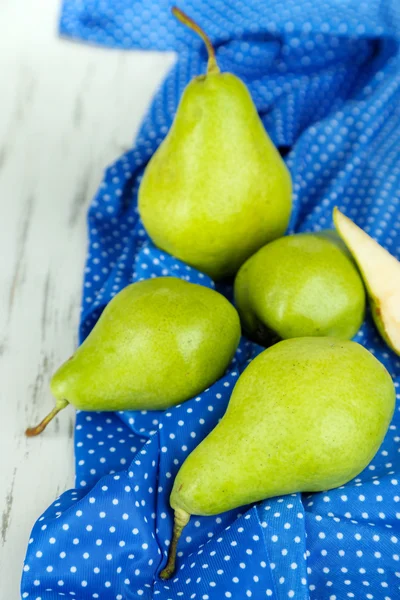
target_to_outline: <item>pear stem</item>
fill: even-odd
[[[51,412],[37,425],[34,427],[26,429],[25,434],[28,437],[33,437],[38,435],[43,432],[43,431],[51,420],[62,410],[69,404],[67,400],[65,400],[58,402]]]
[[[178,7],[174,6],[172,10],[173,15],[182,23],[194,31],[198,34],[205,44],[208,52],[208,58],[207,73],[219,73],[220,71],[216,61],[215,51],[213,46],[209,38],[205,32],[200,28],[194,20],[193,20],[180,9]]]
[[[177,547],[178,542],[184,528],[188,523],[190,518],[190,514],[185,511],[181,509],[176,509],[174,512],[174,520],[173,535],[168,554],[168,560],[165,568],[161,571],[160,576],[161,579],[166,580],[171,578],[175,570],[176,555]]]

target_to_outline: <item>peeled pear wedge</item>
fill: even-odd
[[[379,332],[386,343],[396,354],[400,356],[400,262],[336,207],[333,212],[333,218],[336,229],[351,253],[359,269],[368,293],[372,315]]]

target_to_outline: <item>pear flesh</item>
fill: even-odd
[[[245,330],[251,338],[259,343],[267,345],[273,340],[309,336],[328,336],[343,339],[350,339],[355,335],[362,323],[365,310],[365,293],[362,281],[353,262],[340,246],[341,240],[335,239],[330,231],[324,235],[308,233],[294,234],[269,243],[252,256],[240,269],[235,282],[235,301]]]
[[[91,333],[71,358],[60,367],[51,380],[51,390],[57,401],[56,409],[45,420],[44,426],[65,406],[69,403],[82,410],[108,411],[131,410],[161,410],[187,400],[209,386],[223,374],[234,354],[240,338],[240,322],[236,310],[222,295],[211,289],[170,277],[162,277],[132,284],[125,288],[108,304]],[[27,431],[27,435],[34,435],[43,430],[43,422],[38,427]]]
[[[242,263],[265,243],[283,235],[287,227],[291,210],[291,178],[287,167],[266,132],[248,90],[242,81],[230,73],[220,73],[214,55],[210,54],[208,74],[194,78],[185,89],[169,133],[147,165],[139,191],[139,210],[145,228],[157,246],[216,279],[235,274]],[[206,42],[210,53],[214,51],[206,35],[181,11],[175,10],[176,16],[199,33]]]
[[[358,266],[368,292],[373,319],[383,339],[394,352],[400,355],[400,262],[351,220],[335,207],[334,212],[334,222],[338,232],[348,248]]]
[[[390,376],[383,365],[368,351],[357,343],[329,338],[298,338],[283,341],[264,351],[247,367],[235,386],[225,415],[215,428],[186,459],[176,477],[170,499],[178,524],[185,524],[190,515],[215,515],[234,508],[275,496],[297,492],[317,492],[341,486],[360,473],[369,463],[377,451],[384,437],[393,414],[395,402],[395,389]],[[167,566],[160,575],[169,579],[174,569],[175,557],[170,554]],[[182,528],[176,525],[174,533],[179,535]]]

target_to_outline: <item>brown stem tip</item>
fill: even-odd
[[[198,34],[205,44],[208,52],[208,60],[207,73],[215,72],[213,73],[219,73],[219,68],[216,61],[215,52],[214,48],[209,37],[199,25],[178,7],[174,6],[172,10],[173,15],[182,23],[191,29]]]
[[[160,578],[164,580],[170,579],[174,573],[175,569],[177,546],[180,537],[184,528],[188,523],[190,518],[190,514],[185,511],[181,509],[176,509],[174,513],[174,520],[173,535],[171,543],[169,548],[167,564],[160,574]]]
[[[43,432],[46,427],[53,418],[63,409],[69,404],[65,399],[64,401],[57,404],[54,408],[39,424],[34,427],[26,429],[25,434],[28,437],[33,437],[38,435]]]

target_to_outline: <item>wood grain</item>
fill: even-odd
[[[27,0],[5,0],[0,5],[0,19],[3,31],[0,41],[0,70],[2,77],[0,100],[0,447],[0,502],[1,515],[0,566],[1,598],[18,599],[22,564],[32,525],[41,512],[62,492],[73,485],[73,409],[67,409],[40,438],[25,439],[24,429],[35,422],[51,408],[53,402],[48,387],[51,372],[71,353],[77,341],[82,276],[86,245],[86,212],[91,198],[101,180],[104,168],[130,146],[151,97],[175,59],[173,54],[113,51],[74,43],[57,37],[58,0],[47,0],[45,8]]]

